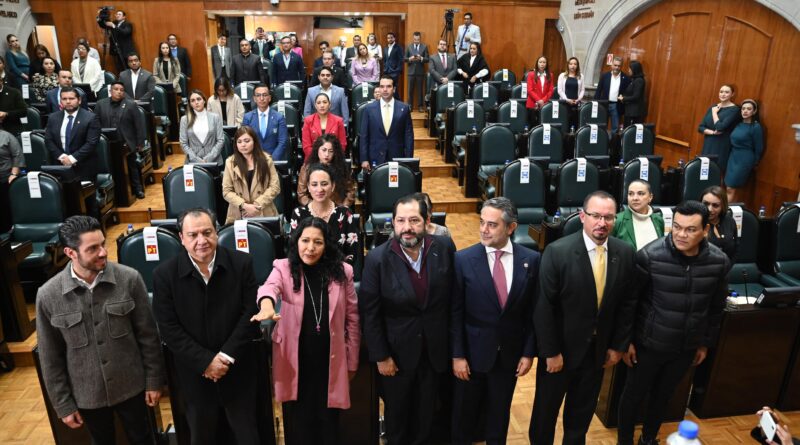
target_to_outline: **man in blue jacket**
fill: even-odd
[[[398,157],[413,157],[414,145],[414,135],[409,105],[395,99],[395,80],[386,74],[380,78],[378,89],[381,99],[370,103],[366,106],[359,130],[359,143],[360,157],[362,168],[369,170],[372,164],[379,165]],[[399,52],[399,47],[395,49]]]
[[[396,44],[396,35],[392,32],[387,33],[387,41],[388,45],[383,49],[384,70],[384,74],[390,77],[394,81],[395,89],[394,95],[397,100],[399,97],[396,88],[401,77],[402,70],[404,61],[403,56],[404,50],[401,45]]]
[[[628,76],[621,72],[621,67],[623,62],[621,57],[617,56],[613,59],[611,71],[607,72],[602,75],[598,85],[596,99],[599,100],[608,100],[608,114],[611,121],[610,132],[616,131],[624,113],[624,105],[618,102],[618,96],[624,92],[631,81]]]
[[[274,160],[287,160],[289,154],[287,149],[288,143],[288,131],[285,119],[283,115],[269,107],[271,97],[269,87],[263,84],[260,84],[255,87],[253,95],[256,103],[256,109],[246,113],[243,119],[242,125],[250,126],[258,133],[260,145],[262,149],[271,155]]]

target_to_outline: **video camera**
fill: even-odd
[[[446,30],[452,30],[453,28],[454,13],[460,12],[460,9],[451,9],[447,8],[444,17]]]
[[[115,10],[115,6],[102,6],[98,11],[97,15],[96,20],[99,26],[104,29],[107,27],[106,22],[114,21],[110,12]]]

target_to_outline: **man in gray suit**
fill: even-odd
[[[416,103],[420,111],[423,111],[424,79],[425,73],[424,64],[428,62],[429,53],[427,45],[421,42],[421,33],[416,30],[413,34],[413,42],[407,46],[404,59],[408,66],[407,71],[409,89],[407,101],[412,110],[414,109],[415,99],[415,95],[417,99]]]
[[[438,50],[436,54],[430,57],[429,62],[429,73],[433,82],[428,86],[432,89],[436,85],[445,85],[451,80],[455,79],[457,72],[456,60],[454,54],[447,54],[447,40],[440,39],[438,43]]]
[[[344,89],[333,84],[333,69],[324,66],[319,69],[318,81],[319,79],[319,84],[308,89],[304,107],[303,117],[307,117],[315,112],[314,104],[317,96],[321,93],[327,94],[330,100],[330,112],[340,117],[344,120],[344,125],[348,126],[349,115],[348,104]]]
[[[227,46],[227,37],[224,35],[218,35],[218,44],[211,47],[212,69],[215,79],[224,76],[229,78],[229,74],[231,65],[232,57],[231,51]]]
[[[126,95],[130,98],[134,100],[151,101],[156,82],[151,73],[141,67],[141,62],[138,53],[132,53],[127,56],[127,62],[129,69],[120,73],[120,80],[124,86]]]
[[[471,43],[477,43],[482,44],[482,41],[479,26],[472,23],[472,15],[470,12],[466,12],[463,17],[464,21],[464,24],[460,25],[457,31],[456,38],[456,58],[459,58],[460,56],[469,52],[469,47]]]

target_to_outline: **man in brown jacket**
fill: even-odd
[[[107,261],[104,236],[98,221],[92,217],[80,215],[69,217],[58,231],[66,255],[73,261],[39,289],[36,302],[38,344],[45,388],[58,417],[71,428],[80,428],[85,422],[94,443],[114,443],[114,412],[120,419],[130,444],[154,444],[155,440],[148,422],[146,405],[154,406],[158,403],[164,382],[164,369],[158,332],[148,301],[145,284],[140,274],[132,268]]]

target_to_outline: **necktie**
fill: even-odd
[[[73,120],[74,116],[69,115],[67,116],[68,120],[67,125],[65,131],[65,145],[64,149],[67,154],[70,154],[71,150],[70,147],[71,137],[71,133],[73,126]]]
[[[468,49],[468,47],[464,47],[465,40],[469,26],[468,24],[465,28],[464,33],[462,36],[461,43],[461,49],[464,50]]]
[[[443,69],[447,69],[446,61],[446,57],[444,53],[441,53],[440,56],[441,56],[441,60],[443,68]]]
[[[417,44],[415,44],[415,51],[418,55],[419,51],[419,45]]]
[[[259,126],[261,134],[262,139],[266,138],[267,128],[266,113],[259,113],[260,115],[260,121]]]
[[[499,303],[501,308],[504,308],[507,301],[508,293],[505,269],[501,261],[501,257],[505,252],[501,250],[494,251],[495,256],[495,260],[493,268],[493,280]]]
[[[392,111],[390,107],[391,104],[386,103],[388,104],[384,104],[383,109],[382,117],[384,129],[387,136],[388,136],[392,119]]]
[[[605,247],[601,245],[595,246],[595,263],[593,268],[593,272],[597,291],[597,305],[599,307],[602,300],[605,286],[606,276],[606,259],[604,253]]]

